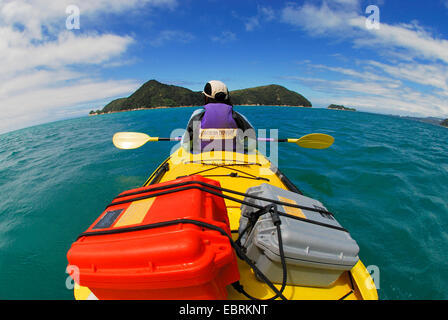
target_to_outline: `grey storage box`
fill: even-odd
[[[311,198],[267,184],[263,184],[248,189],[247,194],[320,210],[320,212],[280,205],[276,205],[280,215],[281,225],[280,225],[285,258],[287,265],[287,284],[317,287],[327,287],[332,285],[344,271],[349,270],[357,263],[359,248],[357,244],[320,202]],[[274,283],[281,283],[283,275],[278,243],[277,230],[272,221],[271,214],[267,213],[260,217],[252,229],[245,232],[241,239],[241,245],[246,248],[248,257],[255,262],[257,267]],[[242,205],[239,231],[240,235],[246,227],[250,217],[257,209],[248,205]],[[245,201],[261,206],[268,206],[270,202],[254,199],[247,196]]]

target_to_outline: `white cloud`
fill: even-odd
[[[422,116],[448,116],[448,110],[446,102],[448,97],[446,82],[448,76],[446,69],[428,66],[427,68],[410,64],[390,65],[373,61],[365,61],[359,63],[356,70],[347,68],[308,64],[307,67],[312,69],[316,77],[297,76],[284,77],[289,80],[295,80],[317,92],[325,94],[325,98],[312,99],[313,103],[325,106],[331,103],[341,104],[354,107],[362,110],[395,114],[414,114]],[[317,77],[320,72],[332,72],[340,75],[336,77],[329,77],[337,80],[329,80]],[[429,89],[420,91],[416,89],[414,83],[428,86]]]
[[[342,5],[337,7],[331,6],[325,1],[318,5],[307,3],[301,6],[294,4],[289,4],[284,7],[282,11],[282,21],[289,24],[300,27],[311,34],[317,36],[332,36],[336,35],[341,38],[351,38],[354,44],[358,47],[370,47],[374,49],[385,48],[389,50],[394,49],[403,49],[408,51],[406,52],[414,57],[443,61],[448,64],[448,40],[438,38],[432,35],[430,31],[419,25],[417,21],[405,24],[392,25],[382,22],[379,30],[366,28],[366,17],[359,14],[358,10],[354,10],[357,1],[347,0],[338,0]]]
[[[8,0],[0,2],[0,14],[4,24],[11,26],[15,24],[20,25],[24,27],[24,31],[22,36],[27,36],[36,39],[41,39],[44,37],[42,33],[42,27],[49,28],[53,31],[58,28],[54,25],[67,19],[66,8],[70,5],[76,5],[80,10],[81,17],[92,15],[99,13],[121,12],[133,8],[144,8],[144,6],[153,7],[161,7],[174,8],[177,4],[177,0],[129,0],[125,1],[119,0],[79,0],[75,1],[69,0],[60,0],[56,1],[50,0]]]
[[[257,14],[254,16],[247,18],[243,19],[245,20],[245,27],[246,31],[252,31],[260,27],[261,26],[261,22],[266,21],[272,21],[276,16],[276,14],[274,10],[270,7],[261,6],[257,6]]]
[[[426,64],[406,63],[401,63],[397,65],[389,65],[375,61],[368,62],[373,66],[374,66],[394,77],[400,79],[404,79],[415,83],[424,85],[439,89],[445,94],[448,95],[448,65],[434,64],[430,65]]]
[[[74,106],[92,103],[132,92],[138,85],[135,81],[129,80],[116,81],[104,80],[95,75],[95,69],[120,64],[121,57],[134,42],[132,36],[110,34],[86,33],[82,28],[83,17],[97,17],[104,13],[118,13],[135,8],[148,9],[157,7],[171,9],[176,8],[177,0],[99,0],[95,1],[78,0],[74,3],[70,0],[6,0],[0,2],[0,115],[3,120],[0,124],[0,133],[34,124],[58,119],[68,114],[77,114],[77,110],[68,110]],[[79,7],[81,16],[81,30],[75,31],[66,30],[65,20],[67,19],[66,7],[73,4]],[[90,66],[89,73],[79,71],[81,66]]]
[[[260,26],[259,18],[256,16],[248,18],[246,23],[245,24],[246,31],[252,31],[258,27]]]
[[[2,75],[16,74],[26,70],[32,70],[38,67],[58,68],[63,66],[77,64],[97,64],[102,63],[125,52],[128,46],[133,42],[132,38],[125,36],[117,36],[112,34],[94,35],[85,35],[75,36],[71,31],[61,31],[56,40],[35,44],[30,41],[24,44],[8,45],[8,38],[3,38],[0,42],[8,48],[0,50],[0,61],[2,61]]]
[[[379,30],[369,30],[365,28],[365,18],[360,17],[350,20],[350,26],[364,32],[362,36],[354,37],[353,42],[358,47],[369,47],[375,49],[400,50],[404,50],[409,58],[419,58],[448,63],[448,40],[435,37],[429,31],[424,29],[416,22],[409,24],[390,25],[382,22]]]
[[[79,116],[87,114],[85,109],[72,111],[71,107],[84,104],[89,104],[89,110],[98,109],[96,102],[112,97],[116,97],[137,89],[139,84],[131,80],[115,81],[93,80],[76,82],[66,86],[63,82],[55,81],[51,82],[52,86],[46,86],[34,87],[33,90],[28,90],[16,95],[12,95],[5,99],[1,99],[2,108],[1,112],[2,116],[2,124],[0,127],[0,132],[4,132],[28,126],[51,121],[69,116]],[[14,106],[14,108],[3,108],[3,106]]]
[[[275,17],[276,16],[275,11],[270,7],[266,7],[260,6],[258,7],[259,13],[259,15],[267,21],[272,21]]]
[[[323,35],[332,32],[339,32],[348,27],[347,21],[355,17],[355,13],[344,9],[335,9],[329,6],[327,2],[323,2],[321,6],[317,6],[306,2],[302,7],[295,4],[288,4],[282,11],[281,16],[281,20],[286,23],[303,28],[308,32],[314,35]]]
[[[224,31],[220,34],[215,36],[210,37],[213,42],[226,43],[235,41],[237,38],[235,33],[228,31]]]
[[[351,41],[354,48],[372,50],[387,62],[371,61],[357,61],[357,69],[319,65],[310,66],[314,69],[339,74],[339,80],[325,80],[313,78],[297,77],[296,79],[317,91],[328,94],[330,98],[339,99],[334,103],[345,103],[374,110],[387,110],[391,113],[401,112],[443,116],[448,116],[448,40],[438,37],[415,21],[393,25],[382,22],[379,30],[374,29],[370,30],[366,27],[366,19],[360,6],[360,0],[337,0],[333,1],[308,2],[302,5],[288,4],[282,10],[281,18],[283,22],[302,29],[312,36],[337,40]]]
[[[383,76],[378,75],[378,74],[371,71],[368,71],[364,70],[360,71],[360,69],[356,70],[351,69],[347,68],[337,67],[332,67],[324,65],[309,65],[314,68],[326,70],[334,72],[353,77],[367,81],[391,81],[391,79]],[[370,63],[373,64],[373,62]]]

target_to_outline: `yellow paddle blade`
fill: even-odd
[[[135,149],[140,147],[146,143],[147,142],[151,140],[151,137],[143,133],[131,132],[119,132],[114,134],[113,139],[113,143],[117,148],[122,149]]]
[[[305,148],[316,149],[325,149],[329,147],[334,143],[334,139],[332,136],[325,134],[316,133],[312,133],[304,136],[294,142],[301,147]]]

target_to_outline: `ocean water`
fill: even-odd
[[[280,145],[279,167],[305,194],[323,202],[360,245],[360,257],[366,266],[376,266],[379,271],[379,299],[448,299],[448,129],[389,116],[317,109],[267,107],[237,107],[257,128],[279,129],[279,136],[291,138],[314,132],[328,133],[336,138],[335,144],[327,150],[307,150],[288,143]],[[128,112],[54,122],[0,135],[0,299],[73,299],[73,292],[66,288],[66,252],[79,233],[85,230],[119,192],[142,185],[155,168],[168,156],[174,145],[169,142],[149,143],[137,150],[127,151],[115,149],[111,140],[114,133],[120,131],[135,131],[157,136],[169,136],[173,128],[184,128],[193,108],[177,108]]]

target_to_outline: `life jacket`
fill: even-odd
[[[204,106],[205,111],[201,121],[201,130],[208,129],[237,129],[238,125],[233,117],[233,107],[229,105],[222,103],[210,103]],[[209,144],[213,143],[213,146],[216,146],[215,150],[225,150],[225,139],[220,141],[201,140],[201,149],[204,150]],[[236,150],[236,139],[232,139],[232,146],[231,150]]]
[[[201,128],[205,129],[212,128],[218,128],[222,129],[231,128],[238,128],[237,124],[233,117],[233,110],[232,106],[222,103],[210,103],[204,106],[205,112],[202,118],[201,123]]]
[[[205,115],[205,108],[194,111],[189,120],[184,134],[181,143],[184,149],[194,153],[203,151],[202,146],[206,146],[210,143],[205,140],[203,144],[200,138],[199,140],[202,119]],[[255,129],[249,121],[241,114],[233,110],[231,106],[219,104],[222,108],[220,112],[224,111],[228,112],[230,106],[230,112],[232,119],[229,126],[233,126],[233,120],[236,123],[236,127],[244,132],[248,130],[253,130],[253,139],[248,139],[246,143],[243,140],[245,152],[249,150],[255,150],[256,146],[256,142]],[[212,111],[207,116],[206,120],[204,120],[204,127],[217,125],[215,123],[209,124],[212,120],[208,118]],[[220,121],[224,118],[228,119],[229,115],[225,114],[224,116],[219,116]],[[212,122],[216,122],[216,118],[214,118]],[[198,126],[194,126],[196,122]],[[220,125],[227,125],[225,124],[217,124]]]

